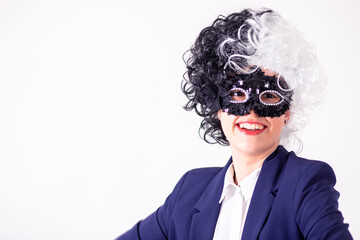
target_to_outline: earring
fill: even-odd
[[[287,124],[287,120],[285,118],[284,122],[285,126]]]

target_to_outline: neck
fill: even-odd
[[[232,158],[236,175],[235,182],[237,184],[243,179],[250,174],[255,170],[262,166],[264,161],[277,147],[277,146],[273,148],[272,148],[267,151],[265,151],[260,154],[248,154],[243,152],[237,151],[238,150],[232,148]]]

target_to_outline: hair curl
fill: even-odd
[[[308,121],[308,117],[312,110],[319,106],[323,99],[324,87],[326,80],[316,56],[314,47],[309,44],[295,28],[273,11],[269,9],[264,9],[257,11],[246,9],[238,13],[233,13],[226,17],[220,16],[214,21],[212,25],[202,30],[191,49],[184,54],[184,59],[187,68],[182,83],[182,90],[189,100],[183,108],[189,111],[194,109],[197,114],[204,118],[201,123],[199,133],[207,143],[218,143],[222,145],[230,145],[222,130],[220,121],[217,115],[219,110],[222,109],[221,102],[223,90],[223,84],[228,76],[235,73],[250,73],[258,68],[271,69],[283,77],[294,92],[293,100],[290,107],[291,115],[290,120],[282,132],[281,140],[282,144],[287,145],[297,138],[295,132],[303,127]]]

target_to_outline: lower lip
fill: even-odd
[[[240,127],[238,124],[237,127],[240,131],[242,133],[248,135],[258,135],[262,133],[266,128],[265,126],[263,129],[259,130],[251,130],[240,128]]]

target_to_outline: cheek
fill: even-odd
[[[275,118],[269,118],[268,120],[271,124],[273,131],[279,132],[279,133],[281,132],[284,125],[284,119],[285,121],[284,114],[283,116]]]
[[[219,116],[219,117],[221,124],[222,127],[224,132],[230,131],[233,127],[234,124],[233,124],[235,120],[234,121],[234,116],[228,114],[224,112],[222,112]]]

